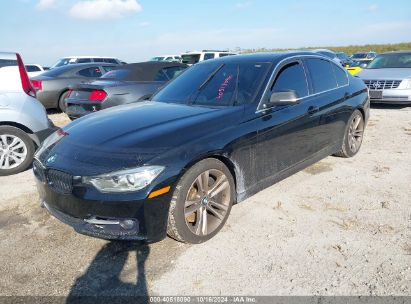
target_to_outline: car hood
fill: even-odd
[[[359,74],[358,72],[357,76],[363,79],[376,80],[386,80],[384,79],[393,80],[401,80],[407,78],[411,78],[411,68],[392,68],[388,69],[363,69]]]
[[[63,130],[66,135],[54,146],[50,149],[46,158],[46,166],[68,172],[74,175],[89,175],[100,174],[122,169],[140,166],[147,163],[150,159],[175,150],[192,141],[196,140],[239,122],[242,111],[240,107],[219,108],[221,109],[154,102],[142,102],[142,103],[113,107],[81,118],[66,126]],[[54,160],[51,164],[47,163],[47,159]]]

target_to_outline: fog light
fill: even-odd
[[[129,230],[133,228],[135,224],[136,223],[132,220],[124,220],[120,222],[120,226],[124,229]]]

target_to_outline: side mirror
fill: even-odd
[[[296,104],[300,101],[299,100],[297,93],[293,90],[288,90],[290,91],[282,91],[274,92],[271,94],[269,102],[266,106],[271,107],[277,105],[289,105]]]

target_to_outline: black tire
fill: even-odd
[[[352,157],[357,154],[360,149],[362,143],[365,126],[364,118],[362,114],[359,110],[355,110],[348,121],[345,131],[341,150],[334,155],[339,157],[348,158]],[[352,140],[354,134],[358,134],[357,139],[354,144],[355,148],[353,148]],[[359,128],[355,127],[356,121],[356,119],[360,119],[358,127]],[[352,130],[354,126],[356,130]]]
[[[58,104],[58,108],[61,112],[65,112],[66,110],[66,105],[65,100],[67,96],[69,91],[68,90],[64,92],[60,95],[60,96]]]
[[[6,169],[2,168],[5,164],[3,158],[0,164],[0,176],[5,176],[15,174],[23,171],[27,169],[32,164],[33,158],[35,151],[35,145],[33,141],[27,134],[27,133],[18,128],[10,126],[0,126],[0,136],[10,135],[15,137],[19,139],[24,143],[26,150],[26,155],[24,160],[17,166],[10,169]],[[3,155],[4,152],[2,144],[4,142],[0,138],[0,155]]]
[[[188,170],[180,179],[174,191],[170,206],[167,232],[170,237],[181,242],[195,244],[201,243],[207,241],[218,233],[224,225],[229,215],[233,203],[235,199],[235,183],[229,169],[221,161],[212,158],[208,158],[197,163]],[[214,185],[218,189],[223,188],[214,196],[211,195],[204,206],[204,197],[199,199],[198,203],[205,217],[206,227],[210,226],[210,232],[204,234],[201,231],[199,236],[190,229],[195,229],[195,225],[188,222],[188,217],[185,213],[188,207],[186,207],[186,200],[188,199],[189,191],[192,191],[196,186],[197,181],[205,172],[209,172],[207,186],[211,193]],[[223,209],[217,208],[212,212],[211,208],[215,208],[217,201],[220,206],[224,207]],[[221,218],[217,218],[214,211],[219,211]],[[199,212],[191,214],[196,216],[196,222]],[[222,174],[216,178],[215,172]],[[217,184],[217,180],[223,180]],[[200,196],[197,192],[195,196]],[[229,198],[226,196],[230,194]]]

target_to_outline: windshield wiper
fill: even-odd
[[[224,65],[225,64],[222,64],[211,74],[210,75],[200,86],[198,89],[199,92],[208,82],[212,80],[212,79],[221,69]]]

